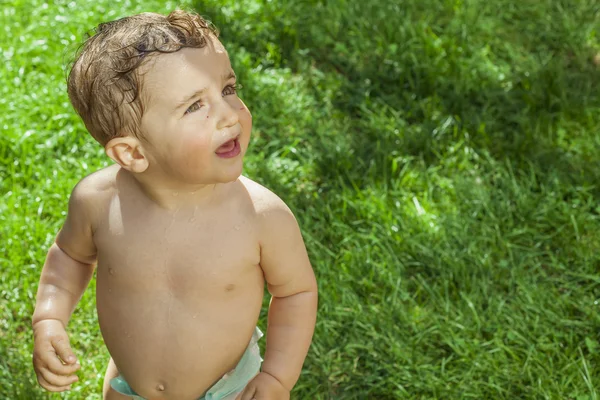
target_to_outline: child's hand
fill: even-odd
[[[34,324],[34,341],[33,364],[39,384],[45,389],[54,392],[61,392],[70,389],[70,385],[79,379],[74,373],[81,367],[70,346],[67,334],[61,321],[57,320],[43,320]]]
[[[269,374],[261,371],[253,380],[249,382],[245,389],[235,400],[290,400],[290,391],[285,388],[276,378]]]

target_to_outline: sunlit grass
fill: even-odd
[[[297,214],[318,279],[321,293],[319,316],[314,342],[292,399],[598,399],[600,376],[600,205],[600,69],[592,60],[600,51],[600,8],[596,2],[443,0],[353,2],[342,0],[312,2],[208,0],[190,4],[216,23],[244,89],[240,94],[253,113],[255,130],[244,173],[276,191]],[[0,10],[0,56],[5,67],[0,69],[0,238],[0,399],[98,399],[107,358],[97,325],[92,284],[69,325],[73,345],[83,362],[79,382],[70,393],[51,396],[38,389],[30,362],[32,341],[29,324],[39,272],[46,252],[65,215],[67,196],[80,177],[108,164],[103,152],[87,133],[68,103],[64,81],[66,64],[84,33],[102,21],[141,11],[168,12],[174,3],[98,2],[14,2]]]

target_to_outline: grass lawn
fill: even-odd
[[[216,23],[243,88],[240,95],[254,114],[254,131],[244,173],[278,193],[297,215],[320,284],[320,306],[315,338],[292,399],[598,399],[600,395],[600,5],[597,0],[375,0],[368,2],[344,0],[208,0],[182,3]],[[110,163],[68,104],[64,69],[85,33],[102,21],[143,11],[167,12],[179,4],[172,1],[14,1],[5,1],[0,9],[0,272],[0,399],[99,399],[108,354],[103,345],[94,308],[95,285],[88,288],[69,325],[71,342],[83,365],[73,391],[55,396],[38,389],[31,363],[32,338],[30,322],[40,270],[47,250],[63,221],[70,189],[84,176]]]

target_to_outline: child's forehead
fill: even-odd
[[[216,39],[211,43],[207,43],[207,46],[200,48],[185,48],[173,53],[160,54],[150,59],[141,72],[143,89],[146,101],[151,101],[176,95],[179,90],[188,90],[193,87],[201,85],[208,85],[214,82],[220,82],[226,77],[230,76],[232,69],[228,55],[223,45]]]
[[[209,72],[223,68],[230,68],[230,63],[228,53],[222,44],[216,39],[208,40],[206,46],[199,48],[184,48],[172,53],[165,53],[159,54],[148,64],[147,73],[151,74],[161,74],[169,70],[183,70],[194,69]]]

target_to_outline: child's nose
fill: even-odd
[[[217,127],[218,129],[222,129],[230,127],[235,125],[238,123],[239,119],[237,111],[237,108],[233,107],[224,97],[220,108],[220,116]]]

